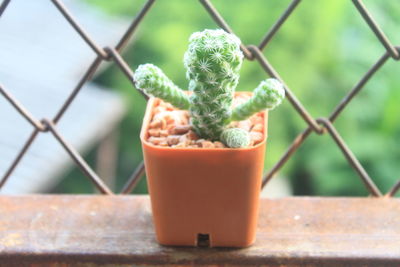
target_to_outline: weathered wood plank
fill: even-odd
[[[28,263],[62,263],[73,264],[82,263],[155,265],[164,264],[212,264],[219,265],[224,264],[241,266],[246,265],[311,265],[322,266],[365,265],[371,266],[400,265],[400,199],[344,198],[302,198],[262,199],[257,241],[252,247],[244,249],[177,248],[160,246],[156,243],[152,223],[148,196],[100,196],[34,195],[30,196],[0,197],[0,266],[23,266]]]

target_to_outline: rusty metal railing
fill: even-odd
[[[329,134],[342,152],[349,164],[357,173],[372,196],[379,197],[383,195],[337,131],[334,125],[335,121],[342,112],[376,72],[390,59],[400,60],[400,47],[393,45],[380,28],[361,0],[352,0],[354,5],[386,51],[361,78],[358,82],[338,104],[327,118],[314,118],[296,97],[264,55],[263,51],[281,27],[296,9],[302,0],[293,0],[271,28],[267,32],[258,45],[249,45],[241,44],[241,48],[247,60],[258,62],[260,66],[269,76],[279,79],[285,86],[286,96],[293,107],[309,126],[297,136],[281,158],[264,176],[262,186],[265,186],[291,157],[302,144],[313,132],[319,135]],[[148,0],[136,16],[115,47],[101,47],[90,37],[64,5],[62,0],[50,0],[58,10],[94,52],[97,56],[53,118],[49,119],[45,118],[40,120],[31,115],[29,111],[0,84],[0,92],[5,98],[33,127],[33,131],[5,173],[0,180],[0,191],[39,134],[46,132],[50,132],[69,154],[76,164],[101,193],[110,195],[114,194],[103,182],[74,148],[68,142],[57,129],[57,124],[76,97],[85,83],[90,80],[103,61],[113,61],[132,84],[135,89],[135,82],[133,78],[133,72],[121,55],[123,49],[129,41],[145,16],[154,4],[155,0]],[[199,0],[205,9],[219,26],[229,32],[233,31],[209,0]],[[120,193],[127,194],[133,190],[144,173],[144,165],[142,161],[128,180]],[[400,180],[384,195],[390,197],[394,196],[400,188]],[[11,0],[4,0],[0,6],[0,16],[5,12]]]

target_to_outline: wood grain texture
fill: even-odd
[[[32,195],[30,196],[0,197],[0,266],[24,266],[31,263],[44,264],[57,264],[52,266],[104,264],[167,265],[190,265],[283,266],[296,266],[300,265],[315,266],[396,266],[400,265],[400,199],[344,198],[304,198],[262,199],[256,244],[251,247],[243,249],[219,248],[221,249],[164,247],[157,244],[152,224],[150,203],[147,196],[79,196],[57,195]]]

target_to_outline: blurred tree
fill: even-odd
[[[302,1],[265,50],[264,54],[308,110],[315,117],[326,117],[343,97],[377,59],[383,54],[384,50],[350,1],[309,1]],[[396,66],[391,62],[378,73],[337,121],[335,126],[380,187],[386,190],[396,179],[397,162],[400,152],[395,146],[400,129],[397,119],[398,109],[400,76],[396,72]],[[156,2],[139,28],[132,45],[123,56],[134,70],[139,64],[150,62],[157,65],[182,88],[187,88],[182,59],[187,46],[187,40],[192,32],[217,27],[198,1],[161,0]],[[354,171],[350,168],[342,154],[329,137],[317,137],[313,134],[282,170],[282,175],[290,178],[297,194],[340,195],[365,195],[366,191]],[[139,139],[139,132],[146,103],[114,65],[97,78],[97,82],[124,93],[130,109],[129,114],[121,126],[120,157],[118,187],[122,184],[142,158]],[[214,5],[245,44],[257,44],[291,1],[230,1],[214,0]],[[281,156],[291,142],[307,125],[286,100],[284,106],[270,115],[269,143],[266,167],[270,168]],[[393,1],[388,4],[368,3],[368,7],[391,38],[398,42],[395,20],[400,15],[400,6]],[[111,14],[131,18],[139,11],[144,2],[127,0],[111,1],[85,0],[90,4]],[[253,90],[259,81],[267,76],[256,61],[248,62],[243,65],[239,90]],[[146,192],[144,179],[135,192]]]

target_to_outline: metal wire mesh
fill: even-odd
[[[378,197],[383,195],[344,141],[333,124],[340,114],[361,90],[374,74],[390,59],[400,60],[400,47],[393,45],[380,28],[361,0],[352,0],[355,7],[386,50],[376,63],[364,74],[358,82],[338,104],[327,118],[314,118],[296,97],[267,59],[262,52],[291,14],[295,11],[301,0],[293,0],[282,14],[265,35],[258,45],[246,45],[242,43],[241,48],[247,60],[257,61],[262,69],[270,76],[278,79],[284,84],[287,97],[293,107],[309,126],[297,136],[278,162],[264,175],[262,186],[264,187],[285,164],[309,136],[313,132],[319,135],[329,134],[342,152],[349,164],[357,173],[372,196]],[[90,167],[82,157],[68,142],[57,129],[57,124],[76,97],[86,82],[90,80],[103,61],[113,61],[135,88],[133,72],[121,55],[121,52],[133,35],[145,16],[154,4],[155,0],[148,0],[136,16],[115,47],[101,47],[90,37],[64,5],[62,0],[50,0],[69,23],[93,51],[98,55],[84,74],[56,114],[53,119],[46,119],[38,120],[0,84],[0,92],[5,98],[33,127],[33,131],[4,175],[0,178],[0,191],[39,134],[49,131],[68,153],[76,164],[94,185],[104,194],[112,195],[113,193]],[[221,28],[228,32],[233,33],[231,28],[209,0],[199,0],[208,13]],[[120,193],[127,194],[132,191],[144,173],[144,165],[142,161],[136,169]],[[400,180],[384,195],[392,198],[400,188]],[[3,0],[0,9],[0,16],[5,12],[11,0]]]

